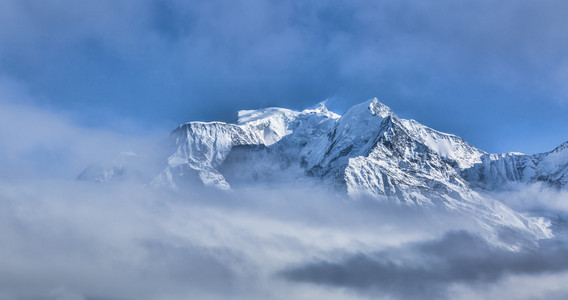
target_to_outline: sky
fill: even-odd
[[[566,2],[506,1],[324,1],[41,0],[1,0],[0,5],[0,250],[0,300],[239,299],[456,299],[566,299],[568,294],[568,191],[537,184],[515,187],[508,191],[487,195],[540,224],[549,224],[554,236],[537,240],[512,227],[491,225],[475,214],[398,206],[364,198],[352,200],[316,181],[298,179],[298,183],[239,185],[230,191],[218,191],[188,182],[186,190],[152,188],[147,184],[166,167],[168,133],[180,123],[195,120],[232,120],[237,110],[276,106],[298,109],[313,107],[323,100],[336,113],[376,96],[402,117],[412,118],[436,129],[460,135],[474,145],[491,152],[521,151],[528,153],[547,151],[567,140],[568,99],[564,82],[568,79]],[[105,183],[76,180],[81,171],[112,166],[124,151],[137,150],[123,175]]]
[[[40,109],[66,114],[84,126],[133,133],[155,130],[169,131],[179,124],[194,120],[232,120],[237,110],[276,106],[303,110],[325,100],[332,110],[341,113],[353,105],[376,96],[403,117],[411,118],[436,129],[461,136],[475,146],[489,152],[516,152],[532,153],[549,151],[568,139],[568,100],[566,84],[568,77],[568,36],[564,33],[568,25],[564,13],[568,8],[565,1],[399,1],[255,1],[103,0],[94,2],[63,0],[5,0],[0,3],[0,85],[17,86],[31,96],[25,100],[0,94],[3,102],[26,103]]]

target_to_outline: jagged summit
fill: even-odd
[[[325,104],[325,101],[319,103],[316,108],[312,109],[306,109],[302,111],[302,113],[307,114],[322,114],[328,117],[333,119],[337,119],[341,116],[329,110]]]
[[[557,147],[553,150],[550,152],[556,152],[567,151],[568,149],[568,141],[567,141],[563,143]]]
[[[368,106],[369,109],[373,115],[376,115],[382,118],[386,118],[388,116],[394,116],[394,112],[387,106],[382,103],[376,97],[372,99],[367,102],[370,102]]]

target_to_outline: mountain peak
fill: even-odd
[[[312,109],[306,109],[301,112],[311,114],[315,113],[316,114],[322,114],[330,118],[337,119],[341,116],[331,111],[326,107],[325,102],[325,101],[321,102],[320,102],[316,108]]]
[[[562,151],[566,149],[568,149],[568,141],[567,141],[563,143],[557,147],[553,150],[551,151],[554,152],[558,152]]]
[[[391,108],[387,106],[380,102],[378,98],[374,98],[367,101],[369,103],[368,107],[370,111],[371,111],[373,115],[376,115],[382,118],[387,118],[385,117],[394,115],[394,113]]]
[[[389,116],[396,117],[395,113],[387,106],[381,103],[377,98],[373,98],[361,103],[354,105],[347,110],[341,117],[339,121],[342,124],[339,126],[346,126],[351,127],[352,124],[357,127],[362,126],[367,127],[371,123],[378,126],[383,119]]]

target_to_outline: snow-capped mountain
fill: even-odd
[[[489,154],[472,146],[458,136],[440,132],[412,120],[399,118],[391,109],[374,98],[352,107],[341,116],[331,112],[322,104],[318,108],[299,112],[281,108],[271,108],[239,111],[237,124],[218,122],[190,122],[179,126],[171,135],[175,145],[175,152],[168,158],[168,166],[151,184],[158,186],[183,184],[184,177],[197,179],[206,185],[230,190],[231,181],[248,182],[263,181],[267,176],[276,180],[288,169],[300,171],[301,176],[320,179],[332,184],[352,196],[367,195],[377,198],[409,204],[431,204],[439,202],[451,206],[452,201],[465,199],[476,193],[471,188],[484,190],[503,189],[514,183],[543,181],[560,188],[568,186],[568,142],[547,153],[527,155],[517,153],[501,154]],[[227,180],[227,175],[236,179]]]
[[[514,154],[502,155],[489,154],[472,146],[459,137],[434,130],[415,121],[400,118],[389,108],[375,98],[352,107],[341,116],[330,112],[323,104],[315,109],[298,112],[280,108],[240,111],[237,124],[218,122],[192,122],[179,126],[172,134],[176,147],[164,171],[154,179],[151,185],[178,187],[190,180],[197,180],[206,185],[229,190],[231,185],[316,180],[354,198],[365,197],[412,206],[440,207],[473,215],[485,226],[515,228],[541,238],[551,235],[543,220],[521,216],[507,207],[480,194],[483,190],[503,186],[506,182],[543,180],[561,186],[566,186],[567,155],[566,144],[548,153],[530,156]]]
[[[354,198],[366,197],[386,202],[392,202],[410,206],[435,207],[459,212],[475,218],[497,238],[503,228],[512,228],[536,239],[550,237],[551,233],[543,219],[526,217],[515,212],[503,204],[488,198],[485,191],[506,188],[514,183],[543,181],[560,188],[568,186],[568,142],[550,152],[529,156],[521,154],[489,154],[472,146],[458,136],[439,132],[415,121],[399,118],[391,109],[374,98],[352,107],[341,116],[331,112],[322,104],[315,109],[300,111],[278,108],[239,111],[237,123],[213,122],[191,122],[181,125],[172,132],[171,136],[174,147],[164,170],[151,181],[151,186],[178,188],[197,182],[223,190],[229,190],[233,186],[267,183],[285,184],[307,180],[313,181]]]

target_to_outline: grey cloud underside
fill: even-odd
[[[399,299],[421,299],[428,298],[442,299],[451,298],[448,289],[454,284],[483,284],[495,282],[507,275],[515,275],[524,274],[533,275],[565,271],[568,267],[568,251],[565,246],[548,247],[512,252],[495,247],[476,235],[464,231],[450,232],[440,239],[417,243],[376,253],[347,254],[337,261],[316,261],[282,271],[279,275],[294,282],[306,282],[337,287],[346,287],[363,292],[378,295],[388,294]]]

